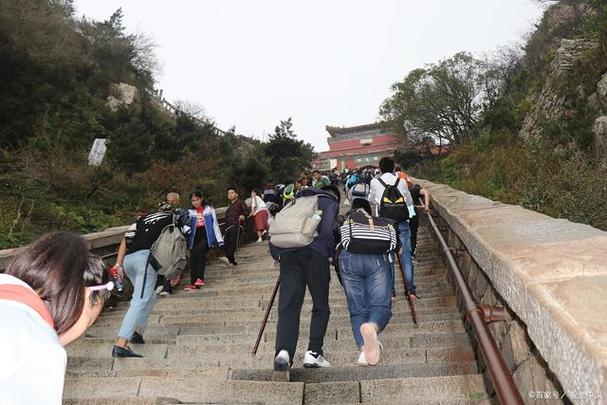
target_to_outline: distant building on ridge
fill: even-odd
[[[320,157],[313,162],[313,168],[319,170],[329,170],[336,168],[340,171],[347,169],[354,169],[366,166],[377,166],[380,159],[386,156],[393,156],[395,150],[403,150],[406,144],[402,137],[398,135],[392,130],[387,129],[378,123],[349,127],[341,127],[325,126],[330,136],[327,139],[329,146],[329,151],[319,153]]]

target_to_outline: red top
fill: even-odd
[[[203,207],[197,207],[196,209],[195,207],[197,219],[196,226],[197,228],[201,228],[205,226],[204,218],[203,213]]]

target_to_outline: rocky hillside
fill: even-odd
[[[448,157],[419,163],[410,168],[420,176],[448,183],[465,191],[524,206],[557,217],[561,217],[607,229],[607,209],[604,204],[607,199],[607,4],[603,1],[563,1],[550,4],[535,30],[527,39],[522,53],[514,49],[504,52],[489,67],[505,74],[499,78],[494,98],[487,98],[470,132],[472,136],[469,142],[456,148]]]

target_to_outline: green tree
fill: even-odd
[[[484,106],[491,103],[497,93],[496,87],[500,81],[494,79],[486,63],[473,57],[469,53],[461,52],[452,57],[426,67],[413,70],[400,82],[395,83],[392,87],[393,94],[381,104],[380,111],[381,118],[388,122],[400,133],[407,136],[415,141],[428,136],[433,136],[454,145],[461,145],[472,138],[477,121]]]
[[[279,125],[275,127],[274,133],[269,137],[269,141],[265,146],[264,151],[270,162],[270,171],[274,180],[280,182],[293,181],[299,174],[303,170],[308,169],[315,156],[313,146],[298,139],[292,128],[293,124],[291,118],[286,119],[288,120],[281,121]]]

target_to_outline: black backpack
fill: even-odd
[[[397,233],[393,226],[390,222],[380,218],[374,218],[362,209],[358,209],[350,212],[340,230],[341,247],[352,253],[361,254],[383,254],[397,250],[398,242]]]
[[[378,176],[378,180],[384,187],[384,189],[379,206],[379,217],[395,222],[401,222],[409,219],[409,213],[405,196],[398,190],[398,186],[400,179],[398,176],[394,185],[388,185]]]

